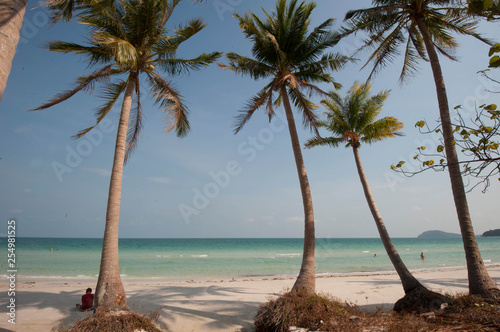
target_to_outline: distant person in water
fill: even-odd
[[[420,257],[422,261],[426,259],[425,258],[424,252],[421,252]]]
[[[93,305],[94,296],[92,293],[92,289],[87,287],[86,294],[83,295],[81,299],[82,304],[77,304],[76,307],[82,311],[86,311],[87,310],[92,309]]]

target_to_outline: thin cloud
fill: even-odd
[[[111,176],[111,171],[106,169],[94,168],[85,168],[82,170],[89,172],[94,173],[100,176],[108,177]]]
[[[168,178],[158,177],[150,177],[148,179],[154,182],[165,184],[169,184],[172,183],[172,179]]]

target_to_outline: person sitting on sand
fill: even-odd
[[[86,294],[83,295],[81,299],[82,305],[78,304],[75,306],[81,310],[81,311],[85,311],[91,309],[92,309],[93,305],[94,296],[92,293],[92,289],[87,287]]]

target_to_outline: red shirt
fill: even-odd
[[[86,293],[86,294],[82,296],[82,304],[80,308],[83,310],[89,309],[92,307],[94,298],[94,294],[88,293]]]

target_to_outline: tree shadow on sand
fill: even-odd
[[[161,286],[147,285],[138,290],[127,291],[127,300],[129,308],[135,312],[145,314],[152,311],[160,314],[160,323],[170,331],[175,331],[176,324],[181,324],[181,321],[197,321],[196,331],[211,331],[228,330],[244,332],[253,331],[253,321],[258,308],[263,303],[245,300],[246,295],[254,296],[255,294],[242,287],[225,287],[221,285],[208,285],[200,284],[200,286]],[[28,325],[32,318],[22,315],[23,309],[32,309],[41,310],[49,308],[58,312],[59,320],[50,321],[49,316],[46,322],[38,322],[37,324],[48,330],[61,325],[67,328],[74,325],[78,321],[93,313],[91,312],[82,312],[76,309],[75,305],[80,299],[85,287],[82,286],[82,291],[64,291],[64,283],[60,292],[56,293],[50,292],[20,291],[18,296],[19,306],[19,326]]]
[[[165,286],[145,291],[128,292],[129,307],[135,311],[146,312],[160,308],[160,322],[174,332],[176,324],[181,324],[179,320],[199,321],[197,327],[199,331],[217,331],[227,329],[244,332],[254,330],[253,325],[254,318],[257,312],[260,302],[244,300],[246,295],[256,295],[241,287],[225,287],[221,285],[202,285],[198,286]]]

